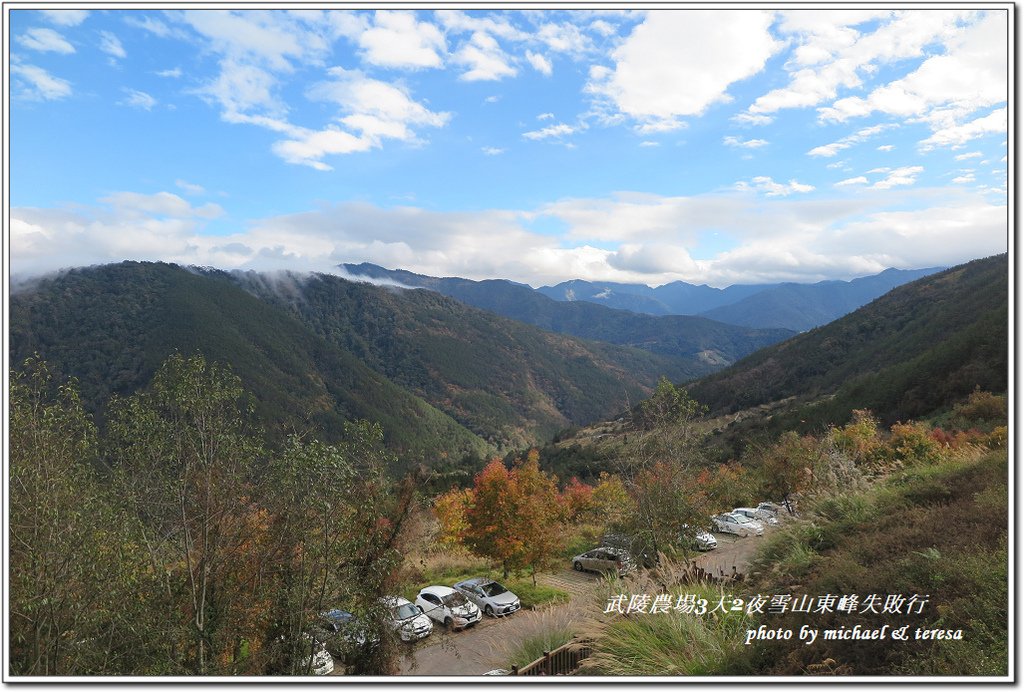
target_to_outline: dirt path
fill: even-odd
[[[436,627],[432,635],[412,648],[401,662],[399,674],[421,676],[448,675],[479,675],[508,665],[509,654],[517,642],[537,634],[546,622],[567,625],[586,619],[594,606],[596,593],[605,582],[599,574],[566,570],[537,576],[540,583],[567,591],[572,598],[567,602],[536,611],[521,612],[507,618],[484,618],[475,626],[465,631],[448,634]],[[714,574],[731,575],[734,567],[738,574],[744,574],[763,538],[741,538],[717,533],[718,548],[695,557],[698,566]]]

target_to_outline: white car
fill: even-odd
[[[775,526],[779,524],[778,519],[772,514],[767,511],[750,508],[743,507],[732,510],[732,514],[740,514],[754,520],[758,521],[764,525],[769,526]]]
[[[494,580],[484,577],[477,577],[454,584],[453,588],[463,594],[480,608],[489,616],[494,617],[509,615],[519,610],[521,606],[521,601],[515,594]]]
[[[307,633],[302,636],[304,653],[311,651],[311,655],[304,655],[299,661],[299,668],[300,674],[311,674],[319,676],[331,674],[334,670],[334,660],[323,644]]]
[[[761,524],[750,519],[744,516],[727,513],[723,513],[712,517],[712,520],[715,530],[724,533],[731,533],[740,536],[762,536],[764,532],[764,528]]]
[[[449,629],[462,629],[475,624],[481,620],[481,612],[479,608],[467,599],[465,595],[449,587],[437,585],[423,588],[417,597],[415,605],[425,614],[433,620],[442,624]]]
[[[399,634],[403,642],[415,641],[427,637],[432,633],[433,626],[429,618],[423,612],[407,599],[397,596],[381,598],[381,603],[388,608],[388,613],[385,617],[387,623],[393,627]]]
[[[717,540],[713,534],[702,528],[692,526],[685,524],[681,528],[680,539],[694,548],[700,551],[708,551],[717,548]]]

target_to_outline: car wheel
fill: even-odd
[[[579,561],[575,561],[573,565],[574,570],[579,571],[583,571],[583,569],[582,565]]]
[[[485,614],[490,617],[495,617],[494,609],[493,609],[491,605],[487,605],[484,610]]]
[[[444,620],[443,624],[447,631],[453,631],[454,627],[453,619],[447,616]]]

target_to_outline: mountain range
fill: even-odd
[[[684,358],[693,363],[692,376],[697,377],[729,364],[754,350],[790,337],[795,333],[785,328],[763,329],[730,325],[701,317],[674,315],[655,316],[612,308],[585,301],[562,302],[551,299],[528,286],[507,280],[476,281],[460,278],[437,278],[400,270],[390,270],[371,264],[342,264],[343,269],[355,279],[362,278],[435,291],[469,305],[547,330],[572,336],[638,348],[665,356]]]
[[[435,292],[381,287],[328,275],[233,273],[158,263],[126,262],[74,270],[39,280],[11,295],[10,348],[14,365],[37,352],[62,376],[77,377],[83,398],[100,417],[111,396],[127,396],[145,385],[162,361],[172,352],[203,353],[207,359],[229,364],[254,396],[257,415],[277,434],[311,431],[328,440],[340,433],[343,420],[362,418],[380,422],[390,446],[412,462],[478,457],[543,441],[559,430],[612,416],[647,396],[661,375],[677,381],[693,379],[791,334],[782,330],[762,331],[719,325],[721,344],[714,333],[674,337],[687,348],[668,354],[551,332],[478,309]]]
[[[943,268],[927,268],[914,270],[888,269],[878,274],[846,281],[830,280],[811,284],[785,283],[754,285],[735,285],[720,289],[678,281],[652,288],[646,285],[575,280],[536,289],[540,293],[558,301],[584,301],[652,315],[697,315],[730,324],[759,328],[784,328],[796,331],[805,331],[838,318],[901,285],[936,272]]]

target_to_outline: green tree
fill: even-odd
[[[155,574],[165,575],[164,595],[171,612],[187,614],[184,622],[174,617],[168,618],[164,633],[172,644],[171,662],[183,672],[203,675],[231,671],[230,658],[221,654],[234,649],[239,636],[229,630],[231,602],[228,576],[250,539],[250,525],[241,519],[253,512],[254,473],[264,453],[259,441],[246,430],[246,413],[240,380],[220,365],[208,364],[202,356],[185,357],[175,353],[157,371],[149,389],[114,404],[110,432],[117,487],[134,508]]]
[[[83,408],[74,382],[56,385],[45,363],[33,357],[10,375],[9,555],[10,671],[18,675],[71,675],[125,672],[124,643],[133,639],[127,619],[132,601],[126,587],[137,574],[139,566],[122,515],[96,475],[97,437],[95,427]]]

